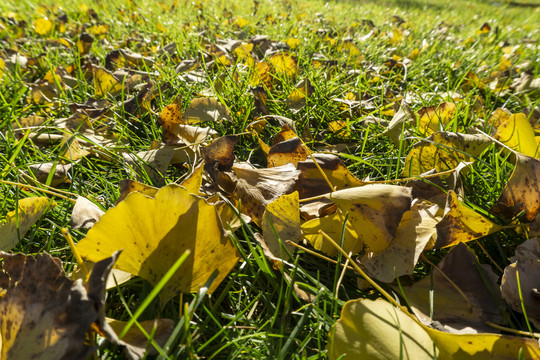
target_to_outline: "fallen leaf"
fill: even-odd
[[[255,223],[260,223],[264,212],[267,205],[281,196],[292,192],[299,175],[299,173],[292,164],[266,169],[254,169],[238,164],[232,168],[237,178],[235,193],[236,197],[241,201],[241,208],[242,212],[250,216]]]
[[[72,229],[84,228],[87,229],[91,228],[101,217],[105,213],[91,201],[84,197],[78,196],[74,207],[72,213],[71,221],[71,225]]]
[[[540,349],[536,340],[526,338],[492,334],[452,334],[432,329],[415,322],[400,309],[396,308],[388,302],[381,299],[376,300],[359,299],[348,301],[343,308],[340,318],[336,323],[330,333],[330,339],[328,347],[330,359],[339,359],[346,353],[349,360],[362,359],[414,359],[467,360],[472,358],[481,360],[494,359],[512,359],[520,357],[523,353],[523,359],[535,359],[540,357]]]
[[[295,243],[299,242],[301,238],[299,203],[298,191],[290,194],[286,194],[281,196],[267,205],[261,221],[261,226],[264,240],[269,250],[274,257],[285,260],[289,260],[289,254],[282,248],[286,248],[290,253],[294,252],[294,245],[285,244],[285,241],[289,240]]]
[[[100,97],[104,97],[109,94],[113,96],[117,95],[121,92],[123,88],[122,81],[111,72],[103,68],[96,66],[92,66],[92,73],[94,81],[95,96],[99,98]]]
[[[99,316],[97,308],[100,301],[104,301],[101,290],[104,284],[95,280],[101,276],[97,271],[92,272],[89,282],[95,285],[86,290],[81,281],[72,281],[65,276],[60,260],[47,254],[42,254],[35,257],[19,254],[0,253],[3,260],[0,275],[0,288],[3,294],[0,304],[0,330],[2,346],[0,355],[2,359],[85,359],[95,350],[86,344],[86,334],[93,322],[97,321]]]
[[[343,224],[345,220],[345,215],[339,209],[335,213],[318,218],[311,219],[302,224],[301,228],[303,235],[310,244],[316,249],[330,256],[337,256],[338,250],[319,233],[320,229],[340,245],[345,252],[355,254],[359,252],[363,249],[363,244],[356,232],[349,221],[346,221],[345,232],[342,236],[343,230]],[[343,235],[343,243],[341,245],[341,239]]]
[[[437,239],[434,246],[435,249],[456,245],[460,242],[467,242],[500,231],[502,227],[492,222],[485,217],[470,209],[460,202],[455,192],[450,190],[448,194],[448,198],[444,216],[440,222],[436,225],[437,231]]]
[[[455,103],[451,102],[444,102],[439,105],[435,107],[435,106],[424,107],[418,111],[418,129],[421,133],[426,134],[434,132],[443,130],[452,120],[457,107]]]
[[[210,98],[203,97],[193,99],[183,115],[183,119],[186,124],[193,124],[201,122],[219,122],[223,120],[231,121],[229,111],[226,106],[219,102],[218,98],[208,97]]]
[[[349,219],[361,242],[365,244],[373,253],[378,253],[385,249],[391,242],[394,237],[400,221],[403,215],[410,207],[412,201],[410,188],[381,184],[371,184],[368,185],[340,190],[325,195],[325,197],[335,202],[342,211],[349,213]]]
[[[401,103],[398,110],[394,115],[387,128],[383,133],[389,137],[396,147],[405,146],[405,148],[408,144],[408,140],[405,139],[406,129],[408,128],[408,124],[416,120],[416,116],[410,107],[404,99]]]
[[[289,95],[286,100],[286,104],[293,114],[295,114],[301,110],[306,104],[307,98],[311,96],[315,90],[308,78],[305,78],[295,85],[295,86]]]
[[[116,206],[121,201],[125,199],[127,195],[133,192],[139,192],[149,197],[153,198],[159,189],[155,187],[138,182],[134,180],[121,180],[119,183],[120,195],[115,204]]]
[[[297,136],[293,138],[276,144],[271,147],[269,151],[268,158],[268,167],[270,168],[284,165],[289,163],[295,166],[301,161],[305,160],[309,156],[308,153],[302,142]]]
[[[233,151],[235,146],[238,142],[238,137],[234,135],[227,135],[219,138],[212,142],[212,143],[201,150],[202,157],[206,164],[205,167],[208,172],[208,168],[214,169],[214,167],[221,171],[225,171],[230,170],[234,162],[235,156]]]
[[[134,191],[115,207],[108,210],[102,217],[89,231],[87,236],[76,245],[82,256],[92,261],[97,261],[119,249],[123,249],[123,255],[116,264],[116,268],[142,277],[154,285],[158,282],[185,250],[192,250],[188,259],[162,290],[160,297],[163,305],[178,292],[194,292],[204,285],[214,270],[218,270],[219,274],[208,291],[213,292],[239,259],[235,246],[225,236],[215,207],[209,204],[203,199],[190,193],[183,187],[176,185],[167,185],[159,190],[153,199]]]
[[[459,243],[448,253],[438,265],[438,269],[432,269],[432,275],[424,278],[410,287],[403,287],[404,295],[415,313],[424,324],[428,325],[434,321],[439,322],[446,331],[463,333],[494,332],[484,323],[488,321],[499,323],[503,320],[499,307],[502,303],[497,283],[498,277],[491,269],[489,265],[479,264],[475,255],[465,244]],[[458,292],[455,286],[459,288],[466,298]],[[446,279],[448,278],[456,285],[454,286]]]
[[[500,124],[494,136],[496,139],[502,142],[509,147],[527,156],[536,157],[537,153],[537,144],[534,131],[527,119],[526,115],[522,113],[511,115],[508,119]]]
[[[484,135],[475,135],[446,132],[436,132],[426,139],[415,144],[405,159],[405,166],[402,174],[410,177],[419,175],[432,169],[441,172],[456,168],[460,162],[471,162],[483,152],[492,142],[489,138]]]
[[[18,209],[10,212],[7,214],[5,222],[0,225],[0,250],[11,250],[27,232],[39,219],[51,204],[51,200],[45,197],[28,197],[19,200],[17,204]]]
[[[436,235],[435,225],[440,221],[442,214],[438,214],[439,206],[426,200],[414,199],[409,210],[404,213],[396,230],[395,236],[386,249],[376,254],[369,252],[359,258],[359,260],[370,276],[382,282],[391,283],[397,276],[408,275],[412,275],[419,258],[424,249],[432,237]]]
[[[273,72],[279,76],[283,77],[294,78],[298,72],[297,61],[291,55],[283,53],[279,53],[272,55],[268,61],[272,66]]]
[[[330,154],[313,154],[317,163],[329,181],[336,190],[340,190],[364,185],[365,183],[354,176],[343,163],[338,156]],[[322,175],[319,169],[311,157],[305,160],[298,162],[297,169],[301,171],[298,183],[298,186],[301,198],[313,197],[331,192],[332,190]]]
[[[516,162],[515,167],[497,202],[490,211],[494,215],[508,219],[512,218],[524,211],[524,213],[519,220],[526,222],[532,222],[538,214],[540,207],[540,161],[528,156],[516,154]]]
[[[65,164],[49,162],[40,164],[29,165],[29,168],[32,172],[38,181],[42,183],[47,184],[47,180],[49,179],[50,173],[54,167],[54,172],[51,177],[50,186],[54,187],[68,181],[67,175],[73,164]]]

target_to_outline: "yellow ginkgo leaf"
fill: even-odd
[[[119,94],[122,90],[123,86],[119,79],[116,78],[112,73],[105,69],[100,67],[94,66],[92,70],[94,82],[95,93],[96,97],[103,97],[108,94],[115,95]]]
[[[201,164],[193,170],[193,172],[186,178],[182,181],[181,186],[185,187],[191,194],[200,195],[200,189],[202,184],[202,180],[204,169],[204,164]]]
[[[418,129],[422,134],[431,133],[435,131],[444,130],[444,127],[450,123],[454,116],[456,109],[456,104],[449,102],[444,102],[435,108],[435,106],[425,107],[421,109],[418,113]]]
[[[342,236],[343,223],[345,220],[345,215],[338,209],[335,213],[319,218],[315,218],[305,222],[301,227],[303,235],[314,248],[330,256],[335,256],[338,254],[338,250],[324,238],[324,236],[318,232],[321,230],[339,244]],[[352,254],[358,253],[363,247],[363,243],[360,241],[356,232],[352,227],[352,226],[348,220],[345,227],[345,232],[342,247],[347,253],[352,252]]]
[[[483,216],[463,205],[459,200],[456,193],[451,189],[448,194],[448,198],[444,216],[440,222],[436,225],[437,231],[437,239],[434,248],[441,248],[456,245],[460,242],[467,242],[500,231],[502,227],[492,222]]]
[[[343,308],[340,318],[332,329],[328,346],[330,359],[341,359],[346,354],[345,359],[350,360],[406,359],[423,360],[433,359],[446,360],[452,360],[525,359],[540,359],[540,350],[537,340],[528,338],[487,333],[471,334],[455,334],[439,331],[421,324],[414,320],[402,310],[384,300],[357,299],[347,302]]]
[[[478,134],[464,134],[448,132],[435,132],[424,141],[421,141],[415,144],[406,158],[403,173],[404,176],[416,176],[433,169],[440,172],[456,168],[460,162],[470,162],[474,160],[473,157],[478,157],[492,142],[489,138],[484,135]]]
[[[283,77],[283,76],[287,77],[292,78],[296,75],[298,71],[297,64],[296,60],[290,55],[283,53],[278,53],[274,55],[268,60],[273,67],[274,72],[279,76]]]
[[[285,260],[290,259],[287,253],[282,247],[281,243],[289,240],[297,243],[301,238],[299,200],[298,191],[291,194],[283,195],[267,205],[265,213],[263,215],[261,227],[263,232],[263,237],[268,249],[273,256]],[[285,245],[289,252],[293,252],[295,248],[291,245]]]
[[[286,104],[293,114],[297,113],[299,111],[306,105],[306,101],[309,96],[314,92],[314,88],[308,78],[305,78],[295,85],[295,86],[289,95],[286,100]]]
[[[401,219],[403,215],[410,207],[412,199],[410,188],[398,186],[381,184],[372,184],[351,188],[336,191],[326,195],[325,197],[333,201],[344,212],[348,212],[350,221],[359,238],[365,245],[369,247],[369,251],[376,253],[383,251],[390,243],[393,239]]]
[[[54,26],[53,22],[47,18],[43,17],[45,18],[39,18],[34,21],[34,28],[36,33],[40,35],[45,35],[51,32]]]
[[[254,86],[264,85],[270,88],[272,79],[271,74],[271,66],[267,62],[263,61],[255,64],[252,71],[250,78],[250,85],[256,87]]]
[[[207,281],[214,271],[218,270],[218,275],[208,291],[213,291],[227,275],[239,259],[236,249],[229,239],[225,237],[215,206],[208,204],[204,199],[189,193],[185,188],[177,185],[169,185],[160,189],[153,199],[139,193],[132,193],[115,207],[108,210],[90,230],[87,236],[76,245],[82,256],[92,261],[99,261],[120,249],[124,251],[114,267],[142,277],[155,286],[186,249],[191,251],[190,256],[164,288],[160,296],[163,304],[177,293],[197,291]]]
[[[537,144],[533,128],[528,121],[526,115],[522,113],[512,115],[505,121],[500,124],[494,137],[509,147],[527,156],[536,157],[537,153]]]
[[[52,201],[45,197],[28,197],[18,201],[18,210],[9,212],[6,217],[5,223],[0,224],[0,250],[7,251],[14,247],[26,233],[38,220],[47,209]]]

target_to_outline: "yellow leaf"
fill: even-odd
[[[298,71],[297,64],[296,60],[290,55],[283,53],[277,53],[270,58],[269,62],[273,67],[274,72],[278,75],[287,77],[291,78],[295,77]]]
[[[537,151],[537,145],[533,128],[528,121],[526,115],[522,113],[512,115],[498,127],[497,131],[494,136],[497,139],[509,147],[527,156],[536,157]]]
[[[385,249],[390,243],[394,237],[399,223],[405,211],[409,210],[411,203],[411,189],[405,187],[381,184],[372,184],[351,188],[336,191],[324,196],[336,203],[341,210],[349,213],[349,219],[354,229],[363,243],[368,246],[370,251],[377,253]]]
[[[40,18],[35,20],[34,23],[34,28],[36,33],[40,35],[45,35],[49,33],[53,30],[54,25],[52,21],[47,18],[43,17],[45,18]]]
[[[235,24],[240,28],[242,28],[250,24],[246,19],[240,16],[236,19]]]
[[[217,98],[211,97],[208,98],[204,97],[196,98],[192,100],[189,106],[184,113],[183,118],[186,124],[193,124],[201,122],[211,121],[218,122],[224,119],[230,121],[230,116],[229,111],[226,106],[221,103]]]
[[[342,234],[343,224],[345,220],[344,214],[339,209],[333,214],[318,218],[312,219],[302,224],[301,228],[304,236],[314,248],[330,256],[335,256],[338,254],[338,250],[323,237],[318,231],[321,230],[323,231],[339,244]],[[342,247],[347,253],[352,252],[352,254],[358,253],[363,247],[363,243],[359,240],[358,236],[349,221],[347,221]]]
[[[268,158],[268,168],[275,167],[291,163],[296,166],[299,162],[305,160],[309,156],[307,151],[298,137],[295,137],[288,140],[278,143],[274,145],[269,149]]]
[[[425,140],[415,144],[406,158],[403,172],[404,176],[416,176],[432,169],[440,172],[456,168],[460,162],[470,162],[474,160],[473,157],[478,157],[492,142],[489,138],[483,135],[476,135],[447,132],[435,132]]]
[[[87,32],[88,32],[96,36],[104,35],[105,34],[109,32],[109,25],[105,24],[98,24],[100,25],[95,25],[88,28],[87,27]]]
[[[185,187],[191,194],[200,195],[200,188],[202,184],[202,180],[204,169],[204,164],[202,164],[193,170],[193,171],[189,176],[182,181],[181,186]]]
[[[448,196],[447,205],[443,219],[437,225],[437,239],[434,248],[441,248],[456,245],[460,242],[467,242],[500,231],[502,227],[492,222],[483,216],[463,205],[459,200],[455,192],[450,189]]]
[[[192,250],[189,258],[167,284],[160,295],[163,304],[178,292],[193,292],[198,290],[208,279],[215,270],[220,272],[208,291],[213,292],[240,258],[234,246],[225,236],[215,207],[199,197],[191,194],[183,187],[176,185],[169,185],[160,189],[153,199],[136,192],[128,196],[114,208],[109,209],[89,231],[87,236],[76,245],[82,256],[92,261],[100,260],[117,250],[124,249],[115,267],[142,277],[154,285],[159,281],[185,250]]]
[[[293,114],[294,114],[301,110],[306,104],[307,97],[311,96],[314,91],[314,88],[308,78],[305,78],[295,85],[295,86],[289,95],[286,100],[286,104]]]
[[[263,233],[263,237],[269,250],[274,257],[286,260],[290,259],[287,253],[282,247],[283,245],[289,252],[293,253],[295,248],[291,245],[285,244],[285,241],[289,240],[297,244],[301,238],[299,200],[298,191],[291,194],[283,195],[267,205],[265,212],[263,215],[261,225]]]
[[[267,62],[263,61],[255,64],[250,77],[250,86],[266,85],[268,88],[271,84],[272,77],[270,76],[271,66]]]
[[[436,131],[443,130],[452,120],[454,116],[456,109],[456,104],[449,102],[444,102],[436,107],[432,106],[422,108],[418,113],[419,120],[418,129],[422,134],[430,133]]]
[[[300,40],[295,38],[288,38],[286,42],[288,46],[292,49],[295,49],[299,47],[300,45]]]
[[[107,94],[116,95],[121,92],[123,87],[122,84],[112,73],[105,69],[100,67],[94,66],[92,70],[94,82],[95,93],[96,97],[103,97],[107,95]]]
[[[459,360],[518,359],[522,350],[524,359],[540,359],[540,349],[536,340],[528,338],[494,334],[453,334],[439,331],[419,324],[400,309],[381,299],[376,300],[358,299],[347,302],[343,308],[340,318],[330,333],[329,356],[331,360],[337,359],[346,354],[345,359],[350,360],[408,359],[415,360],[433,359],[446,360]]]
[[[18,200],[18,210],[9,212],[6,217],[5,223],[0,224],[0,250],[9,250],[15,246],[26,233],[39,219],[48,208],[51,202],[47,197],[29,197]]]

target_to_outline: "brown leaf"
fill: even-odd
[[[301,161],[305,160],[308,156],[308,152],[298,137],[278,143],[272,146],[269,151],[268,160],[268,167],[270,168],[279,166],[291,163],[295,166]]]
[[[528,156],[520,154],[516,154],[516,164],[513,172],[494,207],[491,209],[491,213],[504,218],[510,219],[524,211],[520,220],[526,222],[532,222],[538,214],[540,207],[540,161]]]
[[[502,318],[497,304],[500,300],[500,295],[497,284],[498,277],[491,269],[489,265],[480,265],[474,254],[462,243],[460,243],[450,251],[438,265],[440,271],[433,269],[432,280],[429,275],[411,287],[404,287],[405,294],[414,311],[424,323],[429,324],[429,314],[433,310],[433,320],[441,323],[449,330],[470,332],[485,331],[490,332],[494,331],[485,325],[485,321],[500,322]],[[452,284],[443,276],[441,272],[454,282],[465,295],[467,300],[463,298]],[[430,293],[434,294],[433,304],[431,309],[430,300]],[[474,327],[467,331],[466,327]]]
[[[217,98],[209,97],[210,98],[203,97],[193,99],[183,115],[183,119],[186,124],[194,124],[200,122],[212,121],[213,122],[218,122],[224,119],[231,122],[229,111],[226,106],[220,103]]]
[[[101,217],[105,213],[91,201],[84,197],[78,196],[74,207],[72,212],[71,225],[72,229],[84,228],[87,229],[91,228]]]
[[[86,334],[92,323],[98,320],[99,315],[98,304],[104,301],[104,282],[100,283],[96,278],[100,278],[98,271],[93,271],[90,278],[87,291],[80,280],[75,282],[66,278],[59,259],[43,254],[34,257],[21,254],[12,255],[5,253],[0,253],[3,260],[0,276],[0,288],[4,293],[0,306],[0,324],[2,345],[1,359],[83,359],[88,357],[94,349],[85,344]]]
[[[206,147],[201,150],[201,154],[205,162],[207,167],[212,168],[216,167],[219,171],[226,171],[231,169],[235,158],[234,152],[234,148],[238,141],[238,137],[234,135],[228,135],[219,138]]]
[[[51,181],[50,186],[54,187],[68,181],[67,175],[73,164],[65,164],[49,162],[40,164],[29,165],[29,168],[35,176],[38,181],[42,183],[46,183],[51,171],[55,170],[54,171]]]

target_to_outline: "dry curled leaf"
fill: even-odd
[[[72,212],[71,225],[72,229],[84,228],[89,229],[100,219],[104,212],[91,201],[84,197],[78,196],[74,207]]]
[[[275,167],[287,164],[293,164],[295,167],[300,161],[304,161],[309,155],[308,151],[305,147],[302,142],[298,137],[294,137],[294,138],[278,143],[272,146],[269,151],[268,158],[268,168]]]

